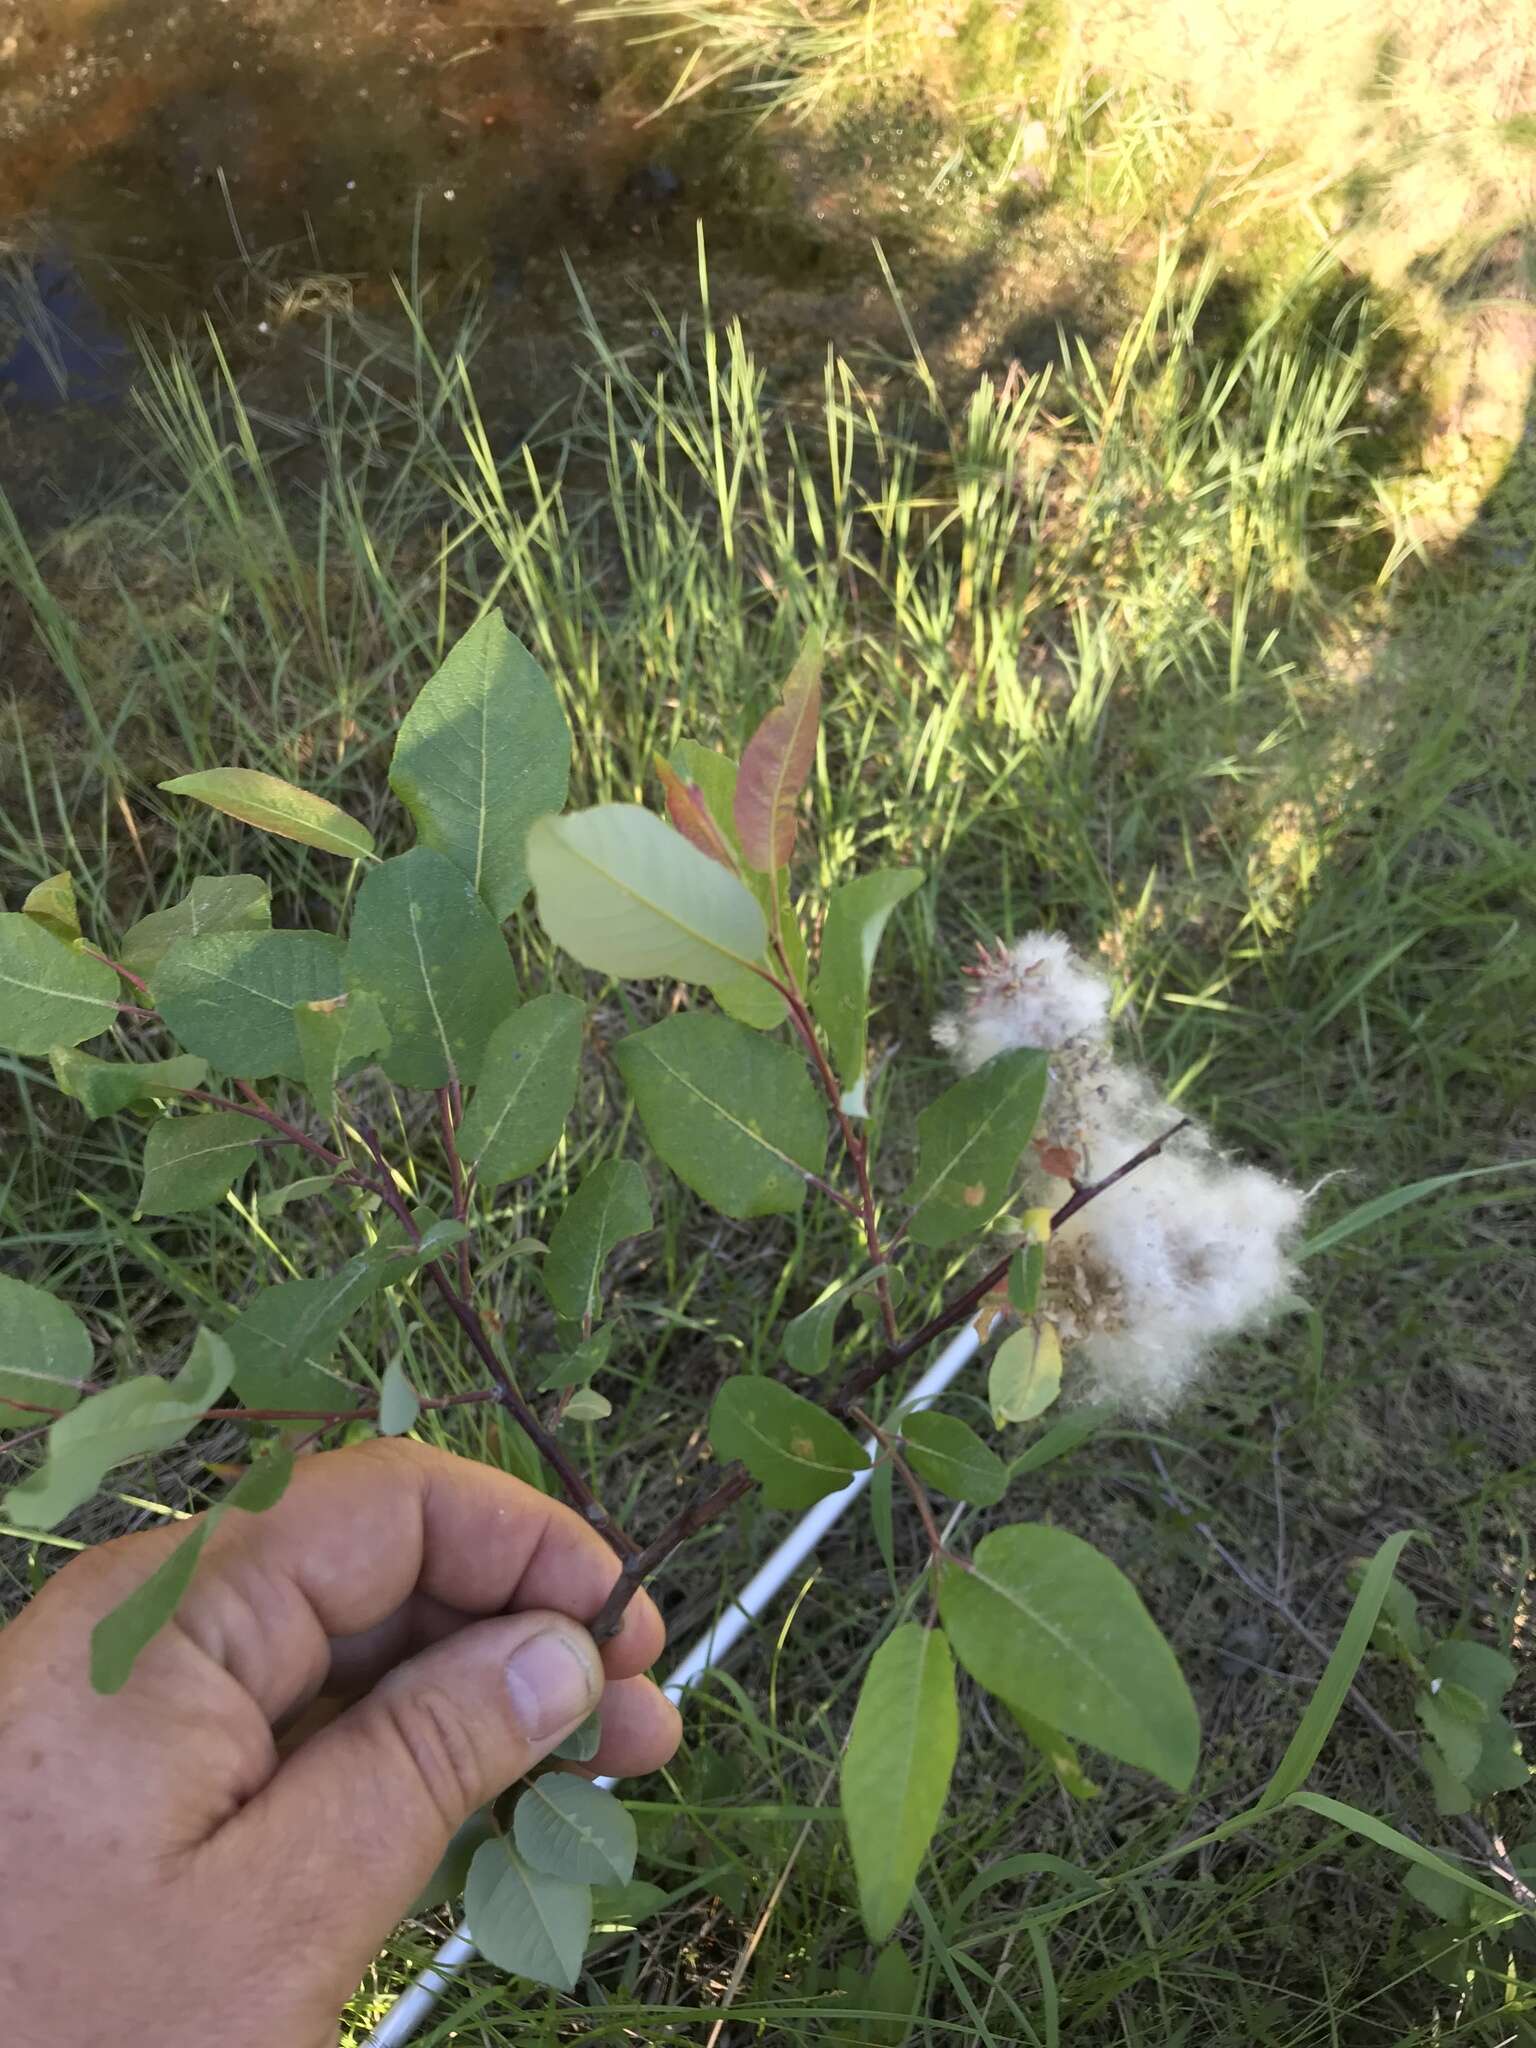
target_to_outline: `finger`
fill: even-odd
[[[315,1695],[331,1671],[335,1639],[364,1637],[378,1629],[408,1654],[421,1615],[454,1608],[467,1618],[547,1607],[584,1622],[594,1618],[619,1572],[618,1560],[604,1540],[570,1509],[504,1473],[404,1439],[362,1445],[302,1461],[280,1503],[260,1516],[229,1515],[214,1534],[178,1617],[179,1628],[241,1683],[273,1722]],[[624,1628],[604,1649],[604,1666],[615,1678],[632,1675],[656,1659],[665,1638],[660,1616],[643,1593],[627,1609]],[[354,1666],[367,1662],[367,1648],[350,1654]],[[409,1610],[417,1594],[436,1606]]]
[[[682,1723],[678,1710],[651,1680],[640,1677],[608,1683],[601,1700],[601,1740],[596,1756],[579,1768],[586,1776],[638,1777],[658,1769],[672,1757],[681,1738]]]
[[[562,1615],[545,1611],[474,1622],[392,1670],[374,1689],[287,1759],[270,1782],[205,1845],[209,1885],[245,1871],[281,1871],[283,1891],[273,1907],[284,1926],[264,1929],[265,1937],[302,1934],[306,1947],[351,1958],[358,1973],[416,1896],[460,1823],[555,1748],[598,1702],[605,1681],[601,1656],[586,1631]]]

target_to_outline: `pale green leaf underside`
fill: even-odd
[[[487,1960],[516,1975],[569,1992],[579,1977],[591,1920],[591,1888],[532,1869],[505,1840],[499,1838],[484,1844],[473,1856],[465,1889],[465,1910],[472,1937]]]
[[[1007,1470],[1001,1458],[959,1418],[929,1409],[904,1417],[901,1424],[909,1463],[923,1479],[951,1498],[981,1506],[993,1505],[1002,1498],[1007,1486]]]
[[[594,1884],[627,1883],[633,1874],[637,1850],[636,1824],[623,1806],[611,1793],[578,1776],[553,1771],[537,1778],[520,1797],[514,1813],[514,1837],[519,1854],[535,1869],[572,1882]]]
[[[190,1054],[143,1062],[104,1060],[74,1048],[54,1047],[48,1057],[57,1084],[64,1093],[79,1101],[87,1117],[94,1120],[188,1089],[200,1087],[207,1076],[207,1061]]]
[[[761,908],[744,885],[652,813],[635,805],[609,805],[535,823],[528,840],[528,858],[541,921],[552,938],[583,965],[616,976],[668,976],[707,984],[737,982],[764,958],[767,935]]]
[[[917,870],[878,871],[846,882],[832,892],[822,936],[818,972],[811,994],[812,1007],[826,1035],[835,1071],[842,1083],[846,1097],[862,1115],[870,983],[874,961],[886,924],[897,905],[920,887],[924,876]]]
[[[240,875],[195,878],[185,898],[169,908],[150,913],[130,928],[118,947],[116,957],[135,974],[151,981],[167,950],[179,940],[220,932],[270,929],[270,897],[267,884],[256,876]]]

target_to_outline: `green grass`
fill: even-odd
[[[732,747],[761,712],[808,623],[827,632],[828,711],[802,878],[813,904],[834,866],[916,860],[931,878],[894,923],[882,983],[894,1129],[940,1070],[926,1035],[976,937],[1057,925],[1115,967],[1126,1040],[1228,1143],[1317,1188],[1319,1223],[1402,1181],[1530,1156],[1536,805],[1527,768],[1535,582],[1475,536],[1427,567],[1391,531],[1365,395],[1382,337],[1319,276],[1246,331],[1214,317],[1213,274],[1166,246],[1119,347],[951,399],[925,361],[829,357],[820,404],[781,401],[742,332],[699,306],[656,310],[645,341],[619,347],[586,315],[570,403],[521,447],[503,434],[476,371],[477,321],[445,322],[406,294],[400,321],[318,325],[305,404],[257,408],[209,344],[146,359],[134,474],[121,499],[39,544],[7,525],[0,546],[32,624],[16,641],[7,895],[68,864],[96,929],[110,933],[208,867],[259,863],[293,922],[341,915],[334,863],[173,809],[155,779],[221,761],[285,773],[398,835],[383,780],[394,724],[447,640],[485,603],[500,603],[558,680],[575,732],[582,798],[646,794],[652,753],[686,732]],[[1017,1488],[1010,1507],[1088,1532],[1126,1567],[1175,1641],[1203,1705],[1207,1749],[1197,1796],[1178,1801],[1109,1769],[1103,1798],[1076,1806],[982,1703],[907,1943],[925,1978],[923,2042],[1491,2043],[1528,2038],[1536,1976],[1497,1934],[1449,1973],[1389,1858],[1290,1812],[1186,1860],[1166,1854],[1248,1803],[1272,1770],[1321,1670],[1296,1622],[1331,1643],[1348,1609],[1347,1568],[1396,1528],[1426,1530],[1404,1568],[1430,1619],[1510,1641],[1521,1621],[1535,1475],[1528,1188],[1515,1174],[1447,1189],[1309,1267],[1310,1308],[1225,1359],[1200,1398],[1154,1433],[1116,1424]],[[687,1749],[641,1809],[648,1875],[672,1896],[661,1916],[605,1950],[585,2009],[474,1972],[445,1999],[433,2039],[528,2037],[704,2041],[729,1994],[728,2041],[855,2042],[868,1958],[854,1915],[831,1775],[867,1650],[900,1609],[919,1559],[903,1534],[895,1592],[861,1515],[690,1714]],[[13,1062],[4,1186],[6,1259],[83,1303],[128,1360],[157,1361],[203,1305],[326,1254],[319,1211],[262,1219],[258,1196],[195,1223],[131,1222],[135,1139],[123,1123],[83,1126],[33,1063]],[[803,1305],[841,1255],[828,1223],[724,1224],[657,1179],[658,1229],[620,1271],[627,1335],[610,1424],[580,1433],[616,1507],[639,1527],[662,1519],[722,1362],[766,1362],[773,1315]],[[617,1090],[594,1070],[580,1134],[484,1233],[501,1309],[539,1345],[533,1289],[496,1248],[538,1220],[589,1155],[622,1141]],[[1314,1782],[1432,1841],[1451,1841],[1417,1776],[1347,1707]],[[779,1526],[752,1508],[691,1551],[667,1589],[675,1637],[697,1628]],[[352,2015],[358,2033],[436,1939],[437,1924],[402,1929]],[[351,1368],[374,1374],[407,1331],[358,1321]],[[1489,506],[1528,540],[1528,485],[1512,473]],[[437,1164],[426,1132],[391,1133],[430,1198]],[[1398,1729],[1410,1719],[1391,1673],[1366,1671],[1364,1689]],[[600,1030],[660,996],[604,991]],[[516,930],[529,980],[549,969],[537,934]],[[444,1346],[417,1367],[447,1382],[463,1371]],[[451,1441],[496,1456],[465,1413]],[[886,1186],[905,1172],[898,1139],[876,1165]],[[196,1480],[163,1473],[178,1506]]]

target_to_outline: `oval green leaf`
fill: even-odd
[[[709,1439],[721,1459],[739,1459],[763,1488],[765,1498],[773,1508],[801,1509],[846,1486],[856,1472],[866,1469],[870,1460],[860,1443],[841,1424],[814,1403],[761,1375],[743,1374],[726,1381],[714,1399],[709,1421]]]
[[[983,1230],[1005,1201],[1018,1160],[1037,1122],[1048,1076],[1045,1054],[1022,1049],[1001,1053],[951,1087],[917,1117],[919,1152],[917,1173],[909,1196],[915,1206],[909,1229],[914,1242],[935,1248]]]
[[[177,941],[166,951],[153,978],[154,995],[168,1029],[188,1052],[204,1057],[218,1071],[235,1078],[257,1080],[276,1075],[299,1082],[304,1079],[304,1064],[294,1012],[298,1004],[332,999],[343,993],[343,952],[340,942],[328,934],[291,930],[238,930],[209,933]]]
[[[207,1075],[207,1061],[187,1054],[152,1062],[107,1061],[73,1048],[56,1047],[49,1052],[50,1065],[60,1090],[81,1103],[87,1117],[95,1121],[128,1108],[201,1086]]]
[[[477,1081],[489,1036],[519,1001],[516,977],[501,929],[459,870],[439,853],[422,846],[371,869],[358,892],[351,923],[346,966],[347,988],[376,998],[390,1041],[382,1066],[390,1079],[406,1086],[437,1089],[456,1077],[466,1087]]]
[[[667,976],[706,984],[738,982],[764,959],[767,936],[762,910],[745,885],[646,809],[632,805],[607,805],[536,823],[528,838],[528,862],[536,893],[539,917],[549,935],[581,964],[616,976]]]
[[[164,1116],[151,1126],[146,1137],[142,1183],[137,1206],[139,1214],[166,1215],[188,1213],[217,1204],[255,1161],[257,1124],[234,1110]]]
[[[1062,1378],[1062,1352],[1058,1333],[1053,1322],[1042,1320],[1027,1324],[1009,1335],[998,1347],[989,1366],[988,1397],[996,1427],[1033,1420],[1045,1412],[1059,1396]]]
[[[958,1748],[959,1724],[952,1656],[942,1631],[910,1622],[897,1628],[875,1653],[863,1683],[841,1769],[841,1805],[850,1840],[862,1914],[871,1941],[885,1941],[902,1916],[944,1805]]]
[[[874,961],[883,932],[894,909],[920,886],[924,877],[918,869],[871,872],[841,885],[832,892],[822,935],[818,972],[811,993],[811,1005],[827,1039],[833,1066],[844,1088],[843,1107],[848,1114],[865,1115],[865,1075],[870,982]]]
[[[72,1409],[82,1397],[76,1382],[88,1380],[93,1364],[92,1342],[85,1326],[67,1305],[42,1288],[6,1275],[0,1275],[0,1428],[29,1428],[46,1419],[35,1412],[11,1406],[10,1401],[32,1403],[63,1410]]]
[[[981,1506],[990,1506],[1003,1498],[1009,1480],[1004,1462],[962,1420],[930,1409],[902,1417],[901,1430],[907,1446],[907,1461],[921,1477],[950,1498]]]
[[[44,1055],[56,1046],[71,1047],[108,1029],[117,1016],[118,978],[111,967],[67,945],[37,921],[24,913],[0,913],[0,1047],[24,1055]]]
[[[678,1014],[622,1041],[614,1050],[617,1061],[655,1151],[683,1182],[725,1215],[747,1219],[802,1207],[809,1173],[821,1171],[826,1158],[827,1120],[800,1055],[722,1016]]]
[[[596,1316],[600,1308],[602,1269],[617,1243],[650,1229],[652,1218],[643,1176],[633,1160],[612,1159],[602,1162],[581,1183],[552,1232],[543,1269],[544,1284],[558,1314],[581,1326]]]
[[[272,834],[347,858],[364,859],[374,855],[374,838],[367,828],[331,802],[271,775],[250,769],[225,767],[183,775],[158,784],[167,793],[188,796],[224,814]]]
[[[518,1800],[513,1819],[515,1845],[526,1862],[537,1870],[578,1883],[598,1884],[627,1883],[633,1874],[638,1844],[634,1819],[612,1794],[580,1776],[554,1771],[536,1778]]]
[[[1172,1651],[1129,1581],[1107,1557],[1066,1530],[1023,1523],[995,1531],[983,1539],[969,1565],[946,1563],[940,1577],[940,1611],[956,1656],[975,1679],[1014,1708],[1156,1775],[1178,1791],[1188,1787],[1198,1758],[1199,1725],[1196,1707]]]
[[[486,1959],[511,1973],[566,1991],[573,1989],[579,1977],[591,1920],[591,1888],[534,1869],[502,1838],[486,1842],[473,1856],[465,1888],[465,1911],[472,1937]]]
[[[151,1375],[128,1380],[92,1396],[51,1425],[44,1462],[10,1489],[4,1500],[4,1513],[27,1528],[50,1531],[96,1492],[108,1470],[131,1459],[168,1449],[182,1440],[231,1383],[235,1363],[225,1342],[206,1329],[199,1329],[187,1359],[172,1381]]]
[[[532,1171],[553,1153],[576,1097],[584,1007],[575,998],[551,992],[520,1006],[495,1027],[486,1045],[477,1082],[457,1137],[461,1156],[474,1167],[482,1187],[489,1188]]]
[[[464,634],[420,692],[400,727],[389,773],[390,786],[414,818],[421,844],[449,859],[498,921],[516,909],[529,888],[525,851],[528,829],[537,818],[564,808],[568,781],[571,735],[558,699],[544,671],[506,626],[499,613],[490,612]]]
[[[116,958],[139,977],[151,980],[168,949],[179,940],[218,932],[270,930],[270,894],[266,883],[256,877],[240,874],[224,877],[200,877],[194,880],[187,895],[172,907],[149,914],[132,926],[117,948]]]
[[[64,943],[71,945],[82,936],[73,877],[66,871],[62,871],[35,885],[23,901],[23,913]]]

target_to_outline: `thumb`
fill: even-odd
[[[272,1872],[270,1896],[315,1947],[348,1948],[359,1971],[407,1910],[439,1861],[453,1832],[474,1812],[551,1752],[597,1705],[605,1682],[600,1652],[585,1628],[559,1613],[533,1611],[471,1624],[394,1668],[371,1691],[293,1753],[217,1839],[234,1854],[248,1884],[256,1871]]]

